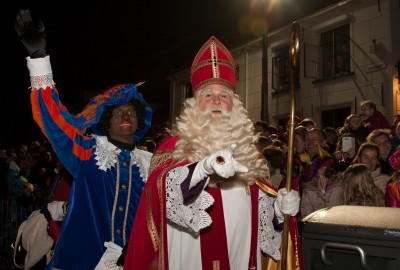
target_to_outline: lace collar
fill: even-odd
[[[92,135],[96,138],[96,143],[95,160],[97,160],[96,165],[98,165],[99,169],[105,171],[115,166],[118,160],[118,155],[122,152],[119,148],[107,140],[109,139],[105,136]],[[147,161],[145,156],[142,150],[136,148],[130,152],[131,165],[136,165],[139,169],[140,175],[144,181],[148,178],[148,165],[149,161]]]
[[[96,142],[95,160],[97,160],[96,165],[98,165],[100,170],[106,171],[108,169],[115,166],[116,162],[117,162],[117,158],[121,151],[121,150],[114,145],[108,141],[106,136],[98,136],[94,135]]]

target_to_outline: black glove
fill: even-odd
[[[128,242],[124,247],[119,258],[118,259],[116,263],[117,266],[124,266],[125,258],[126,258],[126,254],[128,246]]]
[[[33,21],[29,10],[20,10],[16,17],[15,28],[17,33],[21,40],[21,41],[28,51],[31,58],[41,58],[46,56],[46,36],[44,24],[39,20],[36,25]]]

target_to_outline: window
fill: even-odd
[[[345,25],[323,33],[322,32],[321,36],[322,76],[323,79],[340,75],[348,75],[351,73],[350,62],[350,30],[349,23]]]
[[[276,53],[272,59],[272,88],[277,91],[289,90],[290,84],[290,74],[289,51],[289,47],[285,47],[274,52]],[[295,83],[297,88],[299,85],[299,74],[298,69],[295,78]]]
[[[344,108],[325,110],[321,112],[321,126],[324,127],[331,127],[335,128],[342,127],[344,123],[347,116],[351,114],[351,107],[344,107]]]

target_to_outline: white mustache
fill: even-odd
[[[214,111],[220,111],[225,113],[226,111],[227,113],[226,109],[221,106],[215,105],[213,105],[209,107],[206,112],[208,113],[212,113]]]

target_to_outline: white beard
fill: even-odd
[[[199,112],[195,98],[189,99],[185,102],[185,107],[177,121],[174,129],[173,134],[178,136],[179,140],[176,145],[173,155],[174,159],[185,159],[191,162],[196,162],[212,154],[217,151],[228,147],[232,144],[237,144],[237,148],[233,154],[234,159],[249,168],[249,172],[235,175],[229,182],[253,182],[257,178],[269,178],[269,171],[264,161],[259,159],[259,153],[254,146],[253,125],[252,121],[248,118],[247,113],[237,96],[233,97],[233,109],[229,112],[225,111],[219,116],[213,116],[211,112],[215,107],[211,108],[205,112]],[[218,182],[228,180],[219,178]]]

